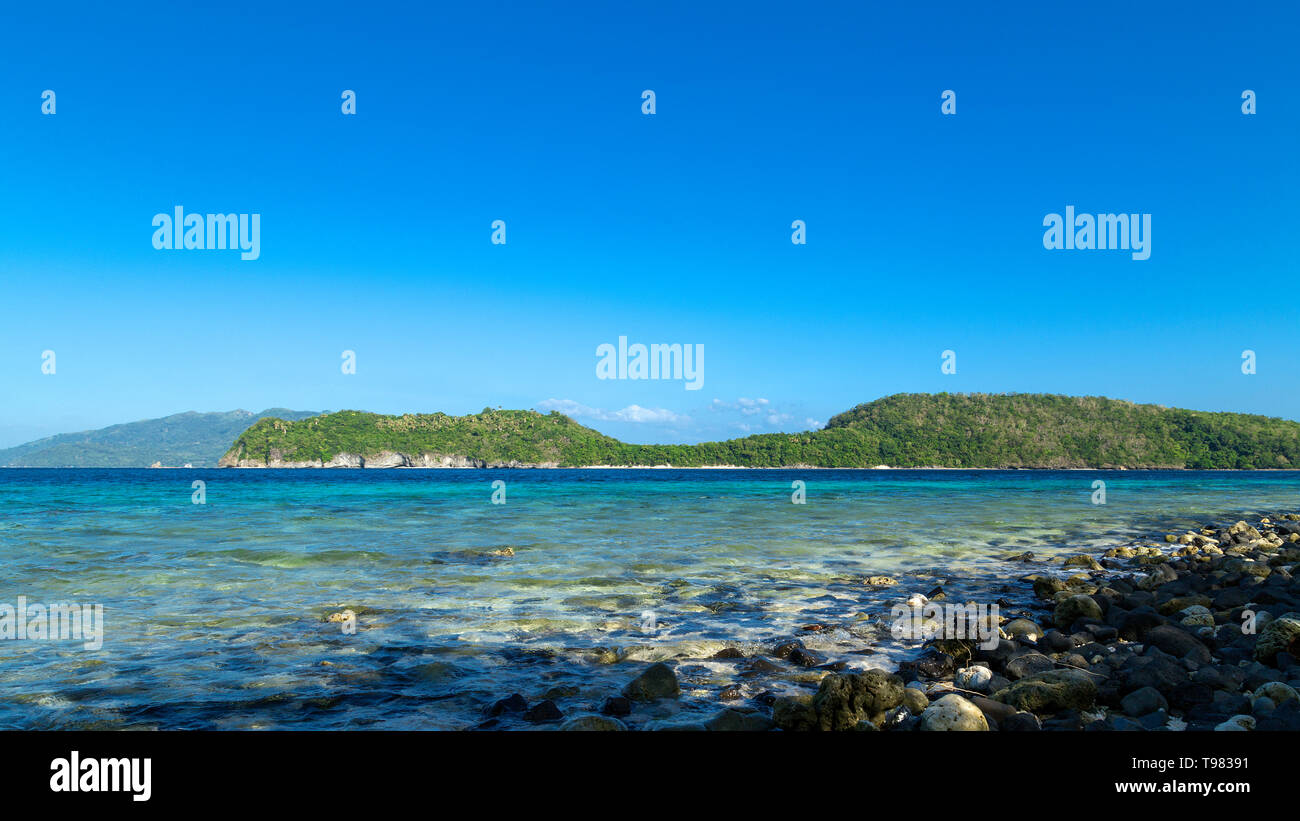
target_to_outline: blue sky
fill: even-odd
[[[467,413],[489,406],[568,408],[595,428],[634,441],[695,441],[769,430],[802,430],[860,402],[901,391],[1047,391],[1300,418],[1295,250],[1300,112],[1294,53],[1300,22],[1292,6],[1103,3],[1006,5],[698,3],[430,4],[417,9],[376,2],[303,6],[227,3],[191,11],[172,4],[43,4],[9,12],[0,33],[0,275],[6,307],[0,329],[0,447],[44,435],[185,411],[275,407]],[[1152,257],[1136,262],[1126,252],[1044,250],[1042,219],[1070,205],[1083,212],[1152,214]],[[151,219],[180,205],[188,211],[261,214],[261,258],[243,262],[236,251],[154,250]],[[681,381],[597,380],[595,347],[619,339],[704,346],[704,388],[688,392]],[[357,115],[340,113],[342,90],[357,91]],[[941,351],[957,352],[957,374],[940,373]],[[807,222],[807,245],[790,243],[794,219]],[[1242,350],[1256,351],[1258,373],[1241,374]],[[341,374],[341,351],[356,351],[357,374]],[[1258,114],[1241,113],[1242,90],[1256,91]],[[957,92],[957,114],[940,113],[943,90]],[[56,91],[56,114],[41,114],[42,90]],[[42,351],[55,350],[57,373],[41,374]],[[507,223],[506,245],[489,241],[495,219]],[[656,114],[642,114],[642,90],[656,91]]]

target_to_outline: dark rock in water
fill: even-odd
[[[535,723],[541,723],[557,721],[563,718],[563,713],[553,701],[546,700],[539,703],[526,711],[523,716],[525,720]]]
[[[792,650],[788,656],[788,660],[793,663],[806,667],[813,667],[823,664],[827,661],[824,656],[817,652],[803,647],[797,647]]]
[[[679,696],[680,689],[676,675],[665,663],[655,663],[624,688],[623,695],[634,701],[647,701],[666,698],[675,698]]]
[[[746,677],[764,675],[779,672],[782,668],[778,665],[760,656],[757,656],[750,659],[745,666],[745,668],[741,675]]]
[[[817,665],[816,664],[816,669],[827,670],[833,672],[841,672],[848,668],[848,663],[842,660],[838,661]]]
[[[771,655],[777,658],[784,659],[788,658],[795,650],[804,648],[803,641],[796,639],[792,639],[776,646],[772,651]]]
[[[917,722],[917,720],[905,705],[901,705],[886,712],[884,720],[878,729],[883,730],[907,729]]]
[[[1027,551],[1023,553],[1007,557],[1006,561],[1026,563],[1036,561],[1033,553]]]
[[[776,699],[773,705],[773,722],[780,729],[790,731],[806,731],[818,729],[818,718],[817,713],[812,704],[811,698],[805,697],[799,698],[784,696]]]
[[[945,639],[941,638],[931,640],[925,643],[924,647],[949,655],[953,658],[958,666],[965,665],[971,658],[975,642],[961,639]]]
[[[728,647],[720,650],[713,654],[712,658],[721,660],[732,659],[737,659],[744,658],[745,654],[737,648],[732,647]]]
[[[920,657],[909,662],[905,662],[900,666],[906,669],[914,669],[918,674],[932,679],[941,678],[953,674],[957,668],[957,660],[952,656],[932,648],[924,651]]]
[[[528,704],[526,700],[522,695],[515,693],[508,697],[497,701],[488,709],[488,715],[493,716],[498,716],[506,712],[525,712],[528,708]]]
[[[1177,658],[1189,657],[1202,664],[1210,662],[1212,656],[1205,644],[1184,629],[1168,625],[1160,625],[1147,631],[1144,641]]]
[[[602,714],[613,716],[626,716],[630,714],[632,710],[632,703],[628,698],[620,696],[606,698],[601,709]]]
[[[1158,690],[1150,686],[1144,686],[1132,692],[1123,698],[1121,702],[1121,707],[1128,716],[1136,718],[1143,716],[1161,709],[1167,709],[1169,705],[1164,695]]]
[[[1007,677],[1013,680],[1024,678],[1054,669],[1055,665],[1054,661],[1043,654],[1035,652],[1026,652],[1015,657],[1008,661],[1005,668]]]
[[[1041,599],[1052,599],[1056,593],[1065,589],[1065,582],[1058,578],[1053,576],[1042,576],[1033,579],[1032,585],[1035,596]]]
[[[1019,711],[1001,721],[999,725],[1002,732],[1012,732],[1041,731],[1043,727],[1037,716],[1029,712]]]
[[[601,715],[587,714],[573,717],[566,721],[558,728],[562,731],[625,731],[629,728],[616,718]]]
[[[742,699],[742,691],[739,685],[732,684],[725,687],[720,691],[718,696],[719,700],[728,701]]]
[[[820,729],[829,731],[853,729],[863,718],[877,725],[882,724],[887,711],[902,704],[904,684],[900,677],[872,668],[862,673],[832,674],[822,679],[817,693],[813,696],[812,703]]]
[[[1088,619],[1101,620],[1103,616],[1101,608],[1097,601],[1091,596],[1079,594],[1062,599],[1056,606],[1052,619],[1058,628],[1067,629],[1081,619]]]
[[[774,705],[777,699],[776,695],[770,691],[763,691],[763,692],[754,697],[754,701],[759,704],[770,707]]]
[[[1009,687],[995,694],[994,699],[1010,704],[1018,709],[1040,714],[1072,709],[1078,710],[1090,708],[1094,705],[1097,693],[1097,686],[1092,677],[1085,673],[1071,670],[1053,670],[1018,680]]]
[[[571,697],[577,695],[580,691],[578,687],[569,685],[563,685],[550,688],[543,695],[543,699],[559,699]]]
[[[776,726],[774,720],[763,713],[750,709],[725,708],[705,722],[705,726],[712,731],[752,732],[767,731]]]
[[[939,601],[946,598],[946,594],[941,586],[937,586],[926,594],[926,598],[932,601]]]

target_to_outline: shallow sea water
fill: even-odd
[[[1038,567],[1004,561],[1011,554],[1031,551],[1044,560],[1242,516],[1300,510],[1300,472],[655,470],[0,470],[0,604],[78,602],[105,606],[103,648],[87,651],[79,641],[0,641],[0,728],[472,729],[494,701],[517,691],[533,703],[550,696],[569,715],[597,708],[653,660],[672,662],[683,684],[682,700],[635,712],[628,723],[688,719],[766,693],[812,688],[807,671],[779,662],[778,673],[747,674],[746,663],[707,658],[727,645],[758,653],[791,636],[851,668],[890,667],[915,648],[873,630],[903,598],[942,584],[952,598],[988,603],[1023,588],[1014,580]],[[325,617],[348,607],[359,615],[352,636]],[[878,589],[861,583],[868,575],[893,575],[900,584]],[[492,481],[506,481],[506,504],[491,504]],[[807,503],[791,504],[794,480],[806,482]],[[1106,482],[1107,504],[1091,504],[1095,480]],[[195,479],[206,482],[206,504],[191,504]],[[739,684],[742,700],[722,703],[719,693]],[[525,729],[533,726],[508,716],[496,727]],[[812,622],[834,626],[817,634],[799,630]]]

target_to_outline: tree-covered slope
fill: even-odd
[[[443,414],[393,416],[347,411],[297,421],[263,419],[239,436],[221,464],[326,463],[343,453],[366,457],[386,453],[451,457],[490,464],[626,465],[871,467],[882,464],[898,467],[1185,468],[1300,468],[1300,423],[1261,416],[1181,410],[1101,398],[1030,394],[898,394],[858,406],[832,418],[824,430],[792,434],[767,434],[693,445],[636,445],[623,443],[583,426],[558,412],[492,411],[457,418]]]
[[[294,420],[308,417],[314,413],[276,408],[257,413],[242,410],[210,413],[187,412],[160,418],[116,425],[103,429],[56,435],[0,451],[0,467],[148,467],[156,462],[171,467],[191,464],[195,467],[214,467],[233,439],[255,421],[268,416]]]

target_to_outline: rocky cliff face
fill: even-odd
[[[367,454],[340,453],[328,460],[292,461],[283,459],[280,452],[273,449],[267,459],[254,459],[237,457],[231,452],[222,457],[218,467],[253,468],[354,468],[373,469],[396,468],[556,468],[559,464],[554,462],[533,464],[512,460],[508,462],[492,462],[455,455],[421,453],[414,455],[389,451]]]

